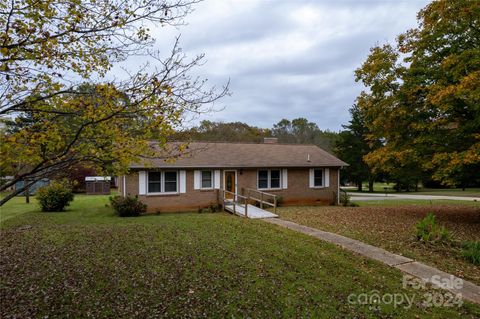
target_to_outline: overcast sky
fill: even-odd
[[[318,124],[321,129],[339,130],[349,119],[348,110],[363,87],[354,81],[354,71],[365,59],[371,47],[378,43],[393,42],[397,35],[416,25],[416,13],[428,3],[427,1],[358,1],[244,0],[206,0],[194,7],[195,11],[186,18],[188,25],[175,29],[160,29],[155,34],[160,48],[169,44],[173,35],[181,33],[181,45],[187,54],[192,56],[199,53],[206,53],[206,64],[197,71],[212,83],[220,85],[230,80],[230,88],[232,95],[221,100],[218,105],[226,109],[202,117],[202,119],[225,121],[239,121],[262,127],[269,127],[283,118],[290,119],[304,117]]]

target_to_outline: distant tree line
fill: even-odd
[[[247,142],[262,142],[265,137],[277,137],[279,143],[290,143],[313,144],[318,146],[332,153],[338,133],[327,130],[321,130],[318,125],[303,118],[292,119],[294,120],[283,119],[269,128],[261,128],[253,126],[240,122],[224,122],[202,121],[199,125],[175,134],[172,139],[187,141],[191,140],[212,141]]]

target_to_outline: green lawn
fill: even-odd
[[[434,207],[440,205],[457,205],[475,208],[480,208],[480,201],[474,202],[476,201],[452,200],[448,200],[438,199],[434,200],[414,199],[399,199],[377,200],[371,200],[355,201],[355,197],[353,195],[350,200],[355,203],[361,207],[374,207],[407,206],[429,206]]]
[[[6,206],[0,207],[0,223],[1,223],[15,216],[23,214],[27,212],[31,212],[38,211],[38,205],[33,197],[30,198],[30,203],[28,204],[25,203],[25,197],[15,197],[10,200]],[[0,196],[2,197],[6,194],[0,193]]]
[[[413,191],[409,192],[402,191],[398,194],[409,194],[432,195],[455,196],[476,197],[480,197],[480,188],[469,188],[465,189],[465,191],[459,188],[434,189],[430,188],[419,188],[418,192]],[[395,193],[395,190],[393,188],[395,184],[393,183],[388,183],[375,182],[374,185],[374,193],[385,193],[385,187],[387,187],[387,193]],[[363,192],[368,192],[368,184],[363,183]],[[346,188],[347,191],[352,192],[358,192],[356,188]]]
[[[24,205],[12,201],[1,208],[0,283],[0,317],[44,317],[55,318],[78,317],[115,318],[179,317],[195,317],[224,318],[228,317],[287,318],[298,317],[355,318],[479,318],[480,306],[466,303],[461,307],[423,307],[421,303],[425,292],[402,288],[402,277],[399,271],[353,254],[320,240],[256,220],[249,220],[222,213],[212,214],[189,213],[152,215],[135,218],[116,218],[106,205],[109,199],[105,196],[77,196],[69,211],[61,213],[42,213],[35,211],[35,204]],[[383,294],[390,293],[416,295],[412,307],[406,310],[406,302],[398,307],[383,303],[368,305],[350,304],[346,301],[351,293],[373,293]]]

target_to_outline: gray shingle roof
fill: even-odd
[[[162,159],[154,159],[148,160],[146,164],[131,164],[131,168],[155,167],[164,168],[172,167],[175,168],[224,168],[291,167],[338,167],[349,165],[315,145],[293,144],[273,144],[241,143],[217,142],[190,142],[186,151],[173,162]],[[168,148],[174,150],[177,143],[169,143]]]

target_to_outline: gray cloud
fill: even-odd
[[[305,117],[317,123],[322,129],[339,130],[349,119],[348,110],[363,87],[354,81],[354,70],[359,67],[368,54],[369,48],[376,44],[394,40],[397,35],[416,25],[416,12],[426,5],[427,1],[317,1],[207,0],[199,4],[187,19],[188,25],[177,29],[159,29],[156,35],[159,48],[168,48],[173,37],[181,32],[181,45],[189,55],[205,52],[207,63],[197,70],[198,74],[209,78],[210,83],[220,85],[230,79],[232,96],[224,98],[219,104],[225,106],[225,110],[208,115],[203,119],[230,121],[240,121],[263,127],[269,127],[283,118]]]

